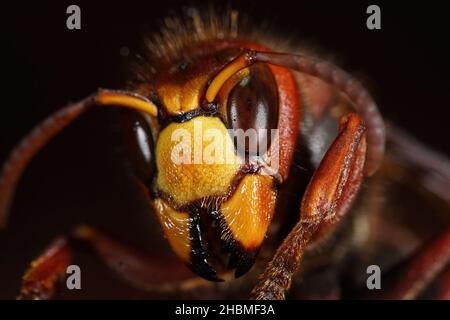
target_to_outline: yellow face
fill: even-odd
[[[240,168],[239,160],[235,152],[234,145],[222,121],[216,117],[199,116],[182,123],[172,123],[162,130],[156,144],[157,185],[159,190],[168,196],[174,206],[180,207],[207,197],[226,197]]]
[[[157,173],[156,182],[158,195],[153,204],[159,220],[173,251],[196,272],[209,280],[217,280],[216,271],[206,263],[206,254],[200,258],[192,255],[202,249],[200,240],[207,232],[197,229],[205,227],[197,219],[215,221],[219,226],[217,239],[212,241],[219,241],[223,244],[232,243],[241,251],[239,255],[247,251],[252,258],[263,241],[272,218],[277,194],[274,188],[274,179],[270,176],[255,174],[242,174],[241,169],[245,164],[237,154],[232,140],[221,118],[208,116],[199,116],[182,123],[171,123],[160,132],[155,148]],[[237,275],[245,273],[252,263],[247,261]]]
[[[260,173],[260,163],[249,161],[247,149],[244,153],[237,151],[236,138],[229,130],[266,129],[277,128],[278,106],[276,83],[269,67],[260,65],[245,68],[234,74],[222,85],[214,101],[205,100],[205,93],[213,78],[240,53],[239,49],[227,50],[183,61],[169,67],[163,66],[153,86],[153,94],[157,96],[160,112],[159,124],[161,128],[156,136],[155,153],[156,175],[154,181],[154,194],[153,205],[160,223],[173,250],[194,272],[209,280],[219,280],[219,273],[234,269],[236,276],[244,275],[251,266],[264,239],[273,215],[277,193],[274,178]]]

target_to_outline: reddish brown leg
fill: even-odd
[[[435,297],[433,297],[437,300],[450,300],[450,264],[441,274],[436,280],[438,284],[438,291]]]
[[[118,242],[90,227],[84,226],[77,229],[75,236],[80,239],[87,242],[109,267],[125,280],[136,287],[143,289],[161,291],[176,290],[188,290],[200,286],[206,285],[210,283],[195,275],[175,257],[161,256],[150,256]],[[72,249],[67,238],[61,237],[52,243],[31,265],[24,277],[21,292],[17,299],[50,299],[57,289],[59,281],[65,277],[67,268],[72,262]]]
[[[104,234],[90,227],[82,226],[76,230],[76,236],[81,239],[89,243],[97,254],[104,260],[106,264],[123,278],[136,287],[143,289],[163,291],[172,290],[186,290],[196,286],[209,284],[209,282],[198,277],[194,274],[181,262],[175,256],[155,255],[151,256],[116,241]]]
[[[400,274],[398,278],[394,280],[394,285],[379,297],[385,299],[414,299],[426,289],[446,267],[450,262],[450,228],[447,229],[419,250],[406,267],[405,271]],[[447,269],[447,283],[441,289],[440,297],[449,297],[450,293],[450,275]],[[441,280],[445,280],[446,274],[444,271]]]
[[[67,268],[70,264],[72,259],[72,251],[66,237],[60,237],[53,242],[37,259],[32,262],[30,268],[25,274],[20,294],[17,299],[34,299],[32,300],[49,299],[54,294],[58,282],[65,277]]]
[[[304,251],[319,229],[323,228],[327,230],[337,223],[345,213],[358,190],[362,180],[366,146],[365,142],[364,127],[359,116],[355,114],[348,114],[341,119],[340,126],[340,133],[326,154],[311,180],[303,198],[301,206],[301,216],[300,220],[288,235],[278,249],[275,255],[256,285],[251,294],[251,298],[258,299],[285,299],[286,294],[290,287],[293,276],[299,267]]]
[[[418,189],[423,188],[450,204],[450,159],[442,154],[430,149],[418,141],[408,134],[391,125],[388,131],[388,143],[390,147],[390,151],[387,158],[388,163],[392,162],[396,169],[392,171],[391,176],[401,182],[407,182]]]

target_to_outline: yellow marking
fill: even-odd
[[[153,203],[158,218],[160,223],[172,249],[182,261],[186,262],[190,262],[190,256],[191,248],[189,226],[190,228],[189,214],[185,212],[180,212],[175,210],[171,207],[162,199],[156,199]]]
[[[276,192],[273,188],[273,178],[269,176],[246,175],[240,183],[233,196],[228,200],[222,204],[220,210],[234,239],[240,242],[245,248],[250,249],[259,247],[264,239],[272,218],[274,210],[276,197]]]
[[[157,88],[158,94],[167,110],[171,115],[185,113],[197,109],[200,105],[200,98],[202,94],[208,78],[207,74],[202,76],[199,76],[185,83],[164,83]]]
[[[234,144],[221,120],[214,117],[199,116],[183,123],[172,123],[160,133],[156,146],[156,163],[158,171],[157,184],[159,189],[169,195],[176,204],[181,205],[210,196],[226,196],[233,179],[240,169],[240,160],[235,153]]]

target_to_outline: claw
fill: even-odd
[[[251,250],[247,250],[243,248],[241,244],[232,238],[230,235],[226,241],[222,240],[223,250],[224,253],[229,253],[229,258],[227,268],[227,270],[235,270],[235,278],[239,278],[245,274],[250,270],[254,263],[257,255],[259,251],[259,247],[256,249]]]
[[[191,261],[189,265],[192,271],[204,278],[211,281],[221,282],[224,279],[219,278],[215,269],[208,263],[208,259],[209,255],[207,249],[205,248],[205,244],[202,240],[202,234],[200,226],[200,216],[198,212],[194,212],[191,218],[190,231],[191,239],[190,237],[191,249]]]

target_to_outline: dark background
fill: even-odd
[[[448,155],[450,151],[448,115],[450,95],[449,82],[450,51],[447,12],[441,1],[414,2],[410,1],[381,2],[345,1],[261,1],[230,1],[234,8],[240,9],[257,22],[270,21],[274,31],[306,43],[335,58],[343,68],[360,76],[369,84],[384,116],[432,147]],[[123,83],[127,62],[141,49],[141,41],[146,30],[155,30],[163,17],[172,10],[187,4],[203,6],[206,1],[64,1],[2,4],[1,32],[2,80],[0,119],[0,163],[4,160],[13,147],[35,124],[68,102],[80,99],[99,88],[118,88]],[[128,180],[125,169],[121,167],[115,142],[117,135],[108,110],[96,110],[87,114],[48,145],[36,158],[26,172],[18,190],[8,229],[0,232],[0,298],[12,298],[18,291],[21,274],[34,256],[59,233],[66,232],[80,221],[102,226],[144,249],[154,245],[153,238],[148,236],[148,211],[143,200],[135,195],[136,189]],[[103,285],[91,292],[91,297],[140,297],[116,280],[108,270],[92,261],[86,277]],[[369,4],[379,4],[382,12],[382,29],[371,31],[366,28],[366,9]],[[81,8],[82,30],[66,30],[66,7],[77,3]],[[120,55],[120,48],[126,46],[131,50],[129,56]],[[118,289],[122,290],[122,295],[109,294]]]

